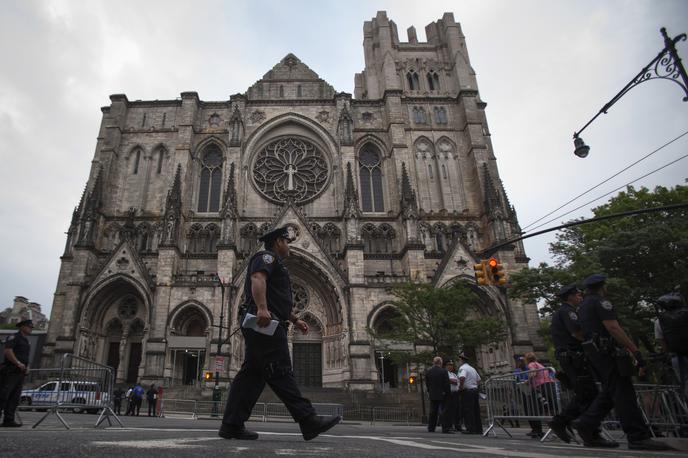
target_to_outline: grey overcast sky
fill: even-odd
[[[125,93],[130,100],[175,99],[182,91],[197,91],[202,100],[227,100],[230,94],[242,92],[291,51],[339,91],[353,92],[353,75],[364,68],[362,25],[382,9],[397,23],[401,41],[406,41],[406,29],[413,24],[424,41],[424,26],[450,11],[461,24],[483,101],[487,102],[487,116],[502,179],[523,227],[688,129],[688,106],[678,85],[664,80],[648,81],[634,89],[582,134],[592,151],[586,160],[574,157],[571,136],[664,47],[658,29],[664,25],[672,36],[688,31],[688,0],[406,1],[267,1],[174,1],[83,1],[0,0],[0,153],[1,157],[0,234],[4,249],[0,269],[0,309],[10,305],[15,295],[22,295],[50,310],[68,223],[86,182],[101,117],[100,107],[109,105],[109,94]],[[688,153],[688,135],[576,202],[580,205]],[[636,183],[650,187],[686,183],[688,164],[687,158]],[[547,248],[554,236],[532,238],[525,244],[532,265],[549,260]],[[593,203],[551,223],[589,215]],[[688,41],[677,45],[684,62],[688,62]]]

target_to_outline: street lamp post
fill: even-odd
[[[220,373],[219,367],[217,363],[217,358],[223,358],[222,352],[224,321],[225,297],[225,288],[229,286],[231,291],[231,285],[225,280],[219,277],[219,275],[215,278],[221,289],[221,298],[219,322],[218,326],[219,330],[216,355],[215,372],[215,385],[213,391],[213,416],[215,416],[219,413],[220,409],[221,394],[219,385]],[[224,368],[224,360],[222,365]]]
[[[381,392],[384,393],[385,391],[384,372],[384,354],[381,350],[379,353],[380,354],[379,359],[380,359],[381,375]]]
[[[606,114],[609,109],[628,92],[636,86],[646,81],[653,79],[663,79],[674,82],[679,85],[685,94],[682,100],[685,102],[688,101],[688,76],[676,49],[675,44],[680,41],[684,41],[688,38],[685,33],[670,39],[664,27],[659,30],[663,37],[665,46],[654,59],[641,70],[626,86],[601,108],[599,112],[591,119],[578,131],[573,133],[574,145],[575,149],[574,154],[579,157],[584,158],[589,154],[590,147],[585,143],[580,135],[596,118],[602,114]]]

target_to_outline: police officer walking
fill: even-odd
[[[20,400],[23,382],[28,369],[30,353],[30,345],[27,338],[31,333],[33,329],[33,323],[31,319],[25,319],[16,324],[19,329],[17,333],[8,336],[4,343],[4,361],[0,373],[0,411],[4,416],[1,427],[18,427],[23,426],[15,421],[15,413]]]
[[[286,406],[294,420],[299,423],[304,440],[310,440],[333,427],[342,419],[338,416],[322,417],[317,416],[311,402],[302,396],[294,378],[288,346],[287,333],[289,321],[304,334],[308,333],[309,325],[292,314],[293,300],[290,277],[283,261],[289,254],[289,245],[291,241],[287,227],[281,227],[262,236],[259,240],[265,244],[265,250],[259,251],[250,259],[244,288],[246,311],[256,316],[258,327],[267,327],[273,319],[280,322],[273,334],[269,335],[242,326],[241,331],[245,340],[245,355],[243,364],[232,383],[219,436],[228,439],[255,440],[259,434],[246,429],[244,425],[264,388],[266,382]]]
[[[583,300],[582,293],[574,283],[562,287],[558,293],[561,303],[557,311],[553,313],[550,330],[555,349],[555,355],[572,386],[575,395],[570,401],[553,419],[549,425],[553,432],[566,443],[570,443],[571,439],[568,429],[573,421],[592,403],[598,393],[598,390],[582,350],[583,333],[579,322],[578,307]],[[601,438],[599,429],[595,429],[584,445],[594,447],[618,447],[619,443]]]
[[[634,372],[633,357],[641,375],[645,372],[645,362],[640,351],[619,324],[614,306],[606,297],[606,274],[592,274],[583,281],[588,293],[579,308],[580,324],[585,340],[582,345],[587,359],[602,385],[602,390],[586,410],[573,424],[586,444],[595,445],[594,434],[598,429],[603,419],[613,407],[620,420],[622,428],[628,439],[628,448],[636,450],[674,450],[667,444],[651,439],[651,433],[643,418],[632,382]]]

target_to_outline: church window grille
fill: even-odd
[[[419,90],[420,88],[420,83],[418,74],[413,70],[411,70],[406,74],[408,85],[410,90]]]
[[[252,223],[248,223],[241,228],[240,232],[242,247],[242,252],[246,255],[252,253],[255,249],[258,243],[258,230],[256,226]]]
[[[362,209],[365,212],[384,212],[384,206],[381,162],[379,152],[371,145],[367,145],[361,152],[359,160],[359,166]]]
[[[222,164],[223,160],[222,153],[217,146],[211,144],[205,151],[202,157],[198,205],[198,212],[215,212],[219,211],[222,174]]]
[[[430,71],[427,75],[428,88],[432,91],[436,91],[440,89],[439,75],[434,71]]]
[[[136,153],[133,172],[134,174],[138,174],[139,164],[140,160],[141,152],[140,150],[137,150]]]

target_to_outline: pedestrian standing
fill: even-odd
[[[441,357],[437,356],[433,358],[433,366],[426,371],[425,378],[430,401],[430,410],[428,422],[428,432],[434,432],[439,421],[442,428],[442,432],[446,434],[451,433],[451,422],[449,412],[447,408],[450,398],[450,381],[447,369],[442,367],[443,362]]]
[[[582,345],[596,377],[601,381],[602,389],[593,402],[579,418],[572,423],[581,436],[586,446],[605,446],[594,440],[594,432],[599,429],[601,422],[613,407],[621,422],[622,428],[627,437],[629,449],[658,451],[674,449],[667,444],[650,439],[651,433],[643,418],[637,399],[632,380],[635,370],[633,359],[640,371],[640,375],[644,375],[646,365],[641,352],[619,324],[614,305],[607,299],[606,274],[594,274],[583,280],[588,292],[579,308],[580,324],[585,340]]]
[[[300,429],[305,440],[310,440],[333,427],[342,419],[338,416],[321,418],[317,415],[310,401],[302,396],[293,374],[287,338],[289,322],[304,334],[308,334],[309,324],[293,315],[293,295],[289,273],[284,264],[284,259],[289,256],[289,244],[291,240],[287,226],[266,233],[259,240],[265,244],[265,249],[257,253],[249,260],[244,289],[246,299],[245,312],[239,316],[242,321],[246,312],[256,316],[258,326],[265,329],[273,319],[279,322],[271,336],[242,325],[241,331],[245,342],[245,354],[244,361],[231,386],[219,436],[228,439],[256,440],[259,434],[245,429],[245,423],[249,418],[254,406],[267,383],[286,406],[294,420],[299,423]]]
[[[20,400],[23,382],[25,377],[29,370],[30,344],[27,338],[31,333],[33,329],[33,323],[31,319],[25,319],[16,324],[18,331],[14,334],[7,337],[4,343],[4,361],[0,371],[0,412],[3,416],[2,427],[19,427],[23,425],[15,421],[15,413]]]
[[[145,389],[138,382],[134,387],[132,393],[132,397],[134,401],[135,415],[139,417],[140,411],[142,404],[143,398],[145,394]],[[134,415],[133,409],[131,414]]]
[[[684,400],[688,400],[688,332],[688,308],[683,298],[678,292],[663,295],[657,299],[656,303],[659,310],[658,317],[654,325],[655,338],[660,344],[663,352],[669,355],[673,370],[679,383]]]
[[[133,415],[135,410],[135,405],[133,391],[134,387],[130,386],[127,390],[125,394],[125,398],[127,402],[127,406],[125,414],[126,416]]]
[[[156,409],[157,397],[158,391],[154,384],[151,384],[149,389],[146,393],[146,397],[148,409],[148,416],[151,416],[151,411],[154,418],[156,415]]]
[[[458,376],[459,378],[459,385],[460,401],[463,411],[463,419],[467,429],[462,433],[471,434],[482,434],[482,424],[479,401],[479,391],[478,389],[481,378],[476,370],[468,362],[468,358],[463,352],[459,356],[460,364]]]
[[[449,419],[451,426],[452,424],[457,431],[462,431],[462,423],[463,423],[460,406],[459,393],[459,382],[457,373],[455,371],[455,367],[454,362],[450,360],[446,363],[446,368],[448,372],[450,383],[450,401],[447,407],[449,414]]]
[[[525,359],[528,369],[528,383],[532,389],[533,401],[533,415],[545,417],[552,417],[558,410],[558,405],[556,393],[556,382],[550,374],[549,370],[539,363],[536,356],[532,351],[525,354]]]
[[[119,386],[118,385],[113,392],[113,400],[114,410],[116,415],[121,415],[121,407],[122,401],[124,397],[124,390]]]

